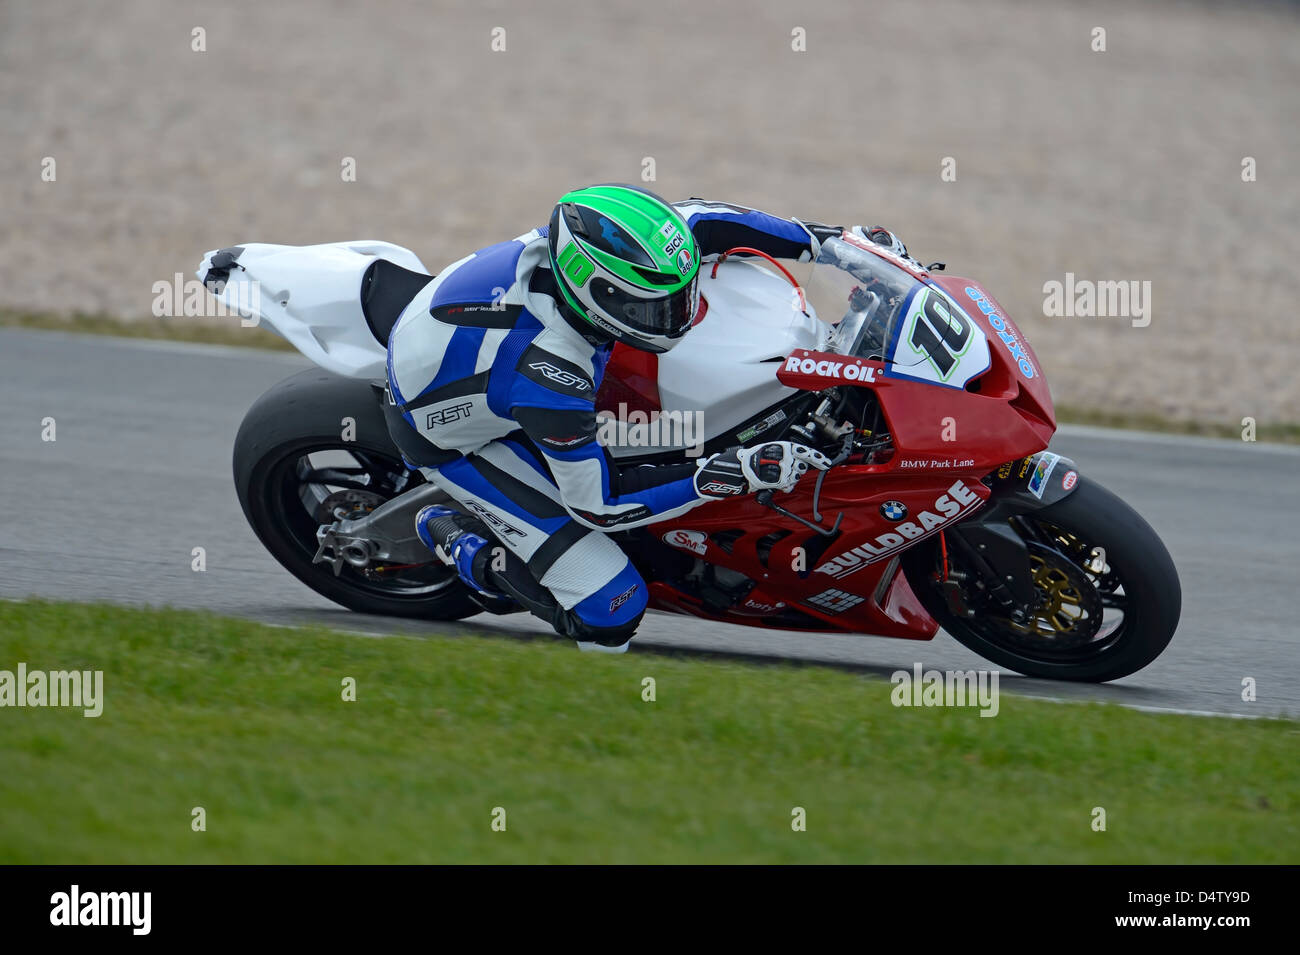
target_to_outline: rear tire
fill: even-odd
[[[324,486],[301,481],[308,455],[344,451],[364,470],[370,470],[366,492],[383,501],[424,481],[419,472],[408,472],[389,436],[379,402],[382,395],[368,382],[344,378],[313,368],[281,381],[258,399],[244,418],[234,445],[233,468],[236,490],[246,518],[261,542],[283,567],[317,593],[349,609],[362,613],[441,620],[461,619],[481,612],[453,571],[436,562],[387,580],[372,580],[346,563],[337,577],[328,563],[314,563],[316,527],[333,520],[308,506],[314,498],[303,490]],[[354,440],[343,441],[344,418],[354,422]]]
[[[1153,529],[1131,507],[1104,487],[1081,476],[1074,492],[1054,504],[1024,516],[1038,528],[1045,528],[1049,536],[1062,533],[1079,541],[1082,548],[1104,548],[1105,571],[1096,571],[1077,558],[1088,550],[1072,550],[1074,568],[1066,567],[1059,578],[1092,579],[1096,594],[1084,594],[1084,603],[1095,608],[1099,600],[1109,608],[1122,607],[1119,629],[1080,646],[1053,648],[1049,637],[1031,641],[994,616],[978,611],[975,618],[961,619],[951,611],[935,580],[941,554],[937,539],[908,550],[901,561],[909,584],[931,615],[959,642],[995,663],[1026,675],[1067,681],[1104,682],[1127,676],[1145,667],[1165,649],[1177,628],[1181,607],[1181,587],[1172,559]]]

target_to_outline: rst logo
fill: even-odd
[[[715,480],[701,486],[699,490],[704,493],[733,496],[743,494],[747,491],[747,485],[725,483]]]
[[[611,614],[615,612],[633,596],[639,588],[639,584],[633,584],[629,589],[615,597],[610,601],[609,610]]]
[[[475,501],[470,500],[465,503],[465,506],[490,526],[499,537],[528,537],[527,533],[515,527],[492,511]]]
[[[540,361],[531,363],[527,367],[538,372],[548,379],[566,387],[571,387],[579,391],[585,391],[591,388],[591,383],[584,378],[559,368],[548,362]]]
[[[430,430],[438,426],[469,418],[471,416],[472,402],[467,402],[446,406],[427,413],[426,428]]]
[[[938,530],[964,514],[980,506],[982,500],[964,481],[957,481],[928,508],[914,513],[911,519],[895,524],[892,529],[877,536],[870,541],[838,555],[816,568],[816,572],[826,574],[838,579],[845,578],[870,564],[885,558]]]

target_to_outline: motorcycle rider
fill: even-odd
[[[614,342],[661,354],[679,343],[697,317],[700,262],[740,245],[804,262],[816,256],[822,239],[842,233],[842,228],[774,216],[735,205],[693,199],[674,205],[635,185],[604,184],[571,191],[558,201],[548,226],[482,249],[448,266],[409,303],[389,338],[387,421],[404,459],[471,514],[436,505],[422,509],[415,522],[422,541],[455,568],[482,608],[496,613],[526,608],[586,650],[624,652],[647,606],[647,585],[608,533],[666,520],[709,500],[768,489],[790,490],[810,467],[825,469],[831,462],[815,449],[786,441],[732,448],[693,462],[621,468],[598,441],[594,399]],[[906,248],[884,229],[853,231],[906,256]]]

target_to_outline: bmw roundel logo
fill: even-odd
[[[888,520],[893,521],[899,521],[906,517],[908,512],[906,506],[902,503],[895,500],[890,500],[881,505],[879,509],[882,516]]]

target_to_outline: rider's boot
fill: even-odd
[[[460,578],[471,590],[477,602],[486,610],[493,613],[511,613],[523,609],[513,598],[490,587],[486,580],[486,571],[492,550],[486,527],[476,520],[450,508],[438,505],[430,505],[421,509],[415,520],[417,534],[425,545],[447,563],[455,568]]]

